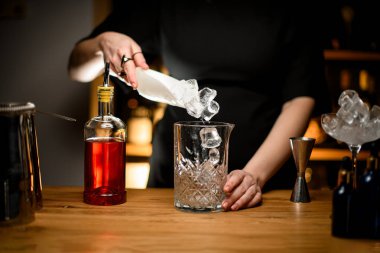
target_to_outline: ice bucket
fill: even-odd
[[[0,195],[0,225],[26,224],[34,220],[34,211],[42,208],[42,191],[36,130],[34,122],[35,104],[28,102],[26,103],[0,103]]]

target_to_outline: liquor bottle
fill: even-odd
[[[86,122],[84,129],[85,151],[85,166],[84,181],[85,187],[83,197],[85,203],[96,205],[111,205],[120,204],[126,202],[125,177],[125,158],[126,128],[125,123],[120,119],[112,115],[112,100],[114,91],[114,87],[109,85],[109,63],[106,63],[104,78],[104,82],[102,86],[98,86],[98,115]]]
[[[333,190],[332,223],[332,235],[340,237],[350,237],[352,228],[351,223],[350,209],[351,205],[351,200],[353,192],[352,179],[352,175],[351,160],[348,156],[344,156],[342,160],[341,165],[338,176],[338,183],[337,187]]]
[[[362,232],[364,237],[380,237],[379,216],[380,206],[379,201],[380,197],[379,190],[379,183],[378,156],[378,150],[375,142],[372,142],[370,148],[370,155],[367,159],[367,164],[366,169],[360,179],[359,184],[359,191],[361,202],[362,200],[361,208],[363,211],[361,212],[362,222]]]

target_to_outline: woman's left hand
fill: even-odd
[[[261,188],[258,183],[258,180],[254,178],[251,174],[243,170],[235,170],[228,174],[226,183],[223,189],[226,195],[226,197],[222,204],[225,211],[230,211],[228,210],[236,211],[240,209],[248,208],[253,207],[261,203],[262,199],[262,195]]]

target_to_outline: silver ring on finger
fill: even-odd
[[[123,67],[125,63],[131,60],[133,60],[133,59],[128,57],[124,55],[123,55],[121,59],[121,67]]]

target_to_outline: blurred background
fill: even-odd
[[[0,102],[33,102],[38,110],[61,114],[77,119],[77,122],[71,122],[36,113],[36,121],[42,178],[43,184],[56,185],[83,185],[83,126],[88,117],[89,103],[89,85],[76,83],[69,80],[66,69],[69,55],[74,43],[90,31],[94,24],[94,5],[92,0],[75,1],[21,0],[8,1],[0,0],[0,53],[1,57],[0,66],[2,79],[0,87]]]
[[[37,113],[36,120],[42,178],[43,185],[83,185],[84,158],[83,127],[86,121],[97,113],[95,87],[102,82],[101,78],[91,83],[79,83],[69,80],[66,69],[70,52],[77,41],[88,34],[111,11],[114,6],[118,6],[118,1],[106,0],[67,0],[63,1],[41,0],[0,0],[0,71],[1,75],[0,94],[0,102],[24,102],[29,101],[35,103],[37,110],[61,114],[77,119],[75,123]],[[380,93],[380,16],[375,1],[335,1],[319,1],[320,21],[316,20],[318,29],[322,31],[323,37],[321,41],[325,50],[326,68],[326,76],[330,91],[326,96],[326,103],[331,103],[336,111],[338,97],[343,90],[355,89],[363,100],[371,106],[375,104],[379,105]],[[127,123],[128,131],[126,188],[145,188],[149,169],[148,160],[151,153],[151,140],[155,125],[165,111],[165,105],[150,102],[138,96],[136,92],[121,93],[117,91],[115,106],[117,115]],[[325,135],[320,127],[319,118],[311,120],[306,136],[317,138],[317,143],[313,151],[308,172],[309,182],[312,188],[316,188],[335,185],[337,172],[342,157],[350,154],[345,144],[339,143]],[[365,144],[359,155],[362,166],[368,154],[368,148]],[[151,67],[166,72],[164,67],[158,62]],[[316,11],[312,8],[304,11]]]

